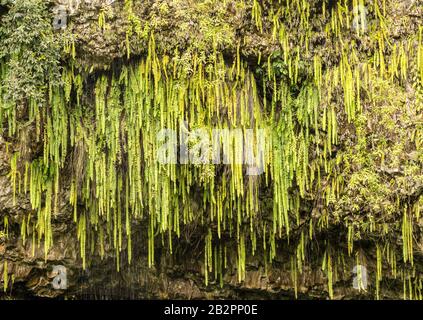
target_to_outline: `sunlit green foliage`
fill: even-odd
[[[23,241],[32,234],[34,250],[43,243],[45,255],[53,245],[52,218],[57,212],[60,192],[65,191],[72,206],[83,267],[89,265],[91,253],[103,255],[106,243],[115,249],[117,270],[120,270],[122,251],[127,250],[128,263],[132,261],[133,225],[139,221],[146,229],[149,267],[157,262],[156,247],[165,247],[170,255],[186,225],[199,224],[203,229],[205,282],[217,281],[222,287],[228,259],[235,262],[238,282],[245,280],[248,259],[260,249],[266,267],[285,249],[290,257],[282,267],[289,270],[296,296],[299,291],[299,279],[307,265],[320,269],[326,274],[328,297],[334,298],[333,284],[342,277],[339,270],[353,270],[344,261],[351,256],[357,265],[365,264],[359,241],[371,239],[376,258],[375,297],[380,298],[380,284],[385,274],[403,279],[405,299],[422,299],[422,275],[414,263],[416,226],[421,220],[422,195],[410,196],[407,192],[414,189],[407,177],[422,182],[422,133],[418,118],[421,111],[423,75],[423,55],[422,28],[412,37],[395,41],[388,34],[385,0],[367,2],[372,23],[367,29],[360,27],[353,32],[354,7],[364,1],[321,1],[321,8],[302,0],[262,1],[239,1],[251,3],[251,18],[258,32],[265,32],[264,13],[272,24],[270,32],[279,47],[270,55],[260,60],[254,71],[242,56],[239,44],[231,57],[225,56],[217,47],[228,39],[215,39],[212,31],[186,54],[158,49],[156,41],[157,32],[142,29],[133,9],[132,1],[124,1],[130,25],[126,35],[127,58],[131,57],[131,36],[149,37],[146,56],[132,59],[124,65],[88,78],[71,66],[64,68],[60,87],[53,77],[57,69],[53,59],[40,70],[28,70],[24,74],[35,76],[36,81],[26,95],[30,107],[29,120],[37,123],[38,136],[44,147],[41,157],[23,163],[18,152],[11,156],[10,180],[15,194],[28,192],[35,217],[23,218],[21,229]],[[159,146],[157,135],[163,127],[179,131],[181,122],[187,122],[187,131],[201,127],[211,132],[212,128],[268,130],[263,176],[255,177],[245,175],[246,168],[232,159],[230,165],[159,164],[156,157]],[[14,100],[9,80],[23,60],[19,46],[16,55],[2,53],[0,119],[14,136],[17,130]],[[334,225],[343,225],[345,250],[336,249],[327,238],[324,247],[319,250],[313,246],[317,236]],[[331,43],[326,51],[312,39],[318,31]],[[417,94],[412,103],[405,93],[410,83]],[[365,54],[360,49],[358,36],[367,41],[370,48]],[[401,239],[402,257],[396,257],[398,233]],[[399,166],[403,176],[386,180],[384,175],[395,175]],[[82,96],[87,90],[95,97],[91,104]],[[212,22],[206,19],[200,28],[213,30]],[[39,108],[40,88],[48,98]],[[397,118],[414,129],[402,131]],[[105,17],[100,13],[98,27],[105,28]],[[312,203],[312,209],[303,209],[306,202]],[[213,50],[204,51],[211,41]],[[67,52],[72,52],[72,44],[68,43]],[[8,25],[3,32],[15,30]],[[49,52],[40,56],[53,57]]]
[[[10,8],[8,12],[2,19],[0,26],[0,60],[7,60],[7,68],[3,69],[2,85],[8,90],[4,92],[7,100],[18,101],[31,97],[34,101],[42,102],[46,99],[47,89],[45,83],[49,81],[57,83],[59,76],[59,65],[60,53],[58,41],[54,36],[51,24],[51,19],[46,9],[46,2],[41,0],[35,0],[31,1],[23,0],[16,0]]]

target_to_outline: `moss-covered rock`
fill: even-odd
[[[419,1],[334,1],[178,0],[114,1],[108,6],[105,1],[26,1],[2,2],[0,14],[0,122],[3,128],[0,138],[0,268],[5,297],[59,296],[99,298],[122,296],[134,298],[390,298],[422,299],[423,257],[422,183],[423,17]],[[191,145],[198,139],[198,127],[212,133],[212,129],[267,129],[262,176],[247,176],[248,165],[232,164],[159,165],[155,156],[161,145],[157,137],[162,128],[173,129]],[[65,265],[69,271],[69,289],[62,292],[52,289],[53,265]],[[67,14],[66,25],[54,30],[52,20],[59,12]],[[357,282],[359,266],[366,267],[366,277]]]

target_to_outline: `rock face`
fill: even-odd
[[[347,17],[361,1],[354,1],[345,7],[340,1],[308,1],[308,6],[299,1],[60,0],[50,1],[48,7],[34,0],[32,6],[20,1],[0,1],[0,275],[4,290],[0,290],[0,299],[79,298],[79,299],[423,299],[423,218],[421,212],[423,194],[422,118],[423,88],[423,1],[377,1],[378,9],[369,4],[367,15],[360,15],[360,23]],[[123,131],[116,141],[122,145],[114,167],[103,172],[107,176],[131,171],[128,158],[131,120],[125,110],[133,96],[127,99],[131,73],[150,63],[153,67],[150,82],[174,80],[178,89],[186,84],[177,77],[172,78],[172,63],[183,69],[181,78],[196,79],[198,65],[215,68],[214,76],[205,80],[219,82],[218,75],[238,68],[246,73],[245,80],[225,80],[238,109],[245,102],[252,114],[256,105],[266,114],[270,110],[279,115],[269,119],[278,123],[275,133],[278,140],[292,140],[284,151],[297,160],[288,164],[282,156],[272,160],[286,165],[272,166],[270,184],[258,183],[260,210],[251,222],[250,216],[237,226],[247,233],[256,227],[254,236],[246,235],[247,249],[240,249],[241,238],[227,228],[220,232],[216,216],[209,221],[206,215],[217,200],[207,200],[205,182],[210,173],[205,168],[197,177],[198,183],[189,191],[190,200],[174,206],[191,206],[189,223],[181,223],[178,237],[170,227],[155,227],[153,266],[149,224],[152,207],[144,207],[144,218],[130,220],[130,242],[124,231],[120,246],[111,234],[109,240],[100,243],[97,231],[107,224],[101,215],[92,214],[83,190],[90,164],[102,165],[94,160],[100,153],[112,154],[106,141],[114,123]],[[289,236],[277,217],[285,206],[277,201],[277,169],[288,175],[293,165],[291,184],[286,188],[289,210],[286,219],[292,222]],[[50,157],[50,165],[40,170],[45,178],[38,208],[34,199],[35,192],[26,189],[32,162]],[[54,110],[61,110],[48,84],[54,82],[59,85],[66,112],[54,115]],[[68,142],[68,150],[59,152],[61,160],[56,162],[53,150],[62,134]],[[99,198],[99,182],[104,180],[92,177],[89,185],[92,198]],[[23,48],[39,63],[24,67],[24,55],[15,60]],[[58,288],[57,266],[65,267],[66,287]],[[104,119],[100,116],[101,79],[105,79]],[[180,190],[185,187],[178,177],[175,189],[159,189],[151,198],[163,199],[160,190]],[[219,252],[225,243],[225,272],[219,271]],[[160,110],[159,91],[153,92],[153,107],[163,114],[171,111]],[[315,114],[309,91],[319,91]],[[32,40],[21,39],[17,25],[31,34]],[[44,26],[47,20],[50,29],[42,32],[31,29],[31,24]],[[51,216],[46,218],[47,197],[51,191]],[[214,234],[210,241],[211,268],[207,261],[208,235]],[[65,113],[68,121],[61,129],[54,128]],[[91,153],[88,141],[91,135],[98,152]],[[60,177],[59,189],[45,181]],[[226,169],[216,169],[216,186]],[[121,87],[116,104],[113,99],[114,87]],[[85,213],[75,224],[74,210]],[[126,192],[125,182],[117,189],[119,194]],[[154,71],[156,55],[160,80]],[[72,203],[73,188],[79,200]],[[23,17],[33,14],[38,16],[27,21]],[[339,83],[328,85],[341,74]],[[223,108],[221,111],[228,118],[231,112]],[[43,223],[51,223],[50,229],[39,226]],[[105,133],[98,133],[103,120]],[[46,239],[51,228],[52,244]],[[174,242],[171,250],[167,249],[170,239]],[[15,57],[10,52],[15,41]],[[31,41],[41,44],[35,50]],[[112,110],[119,110],[116,121]],[[141,170],[148,171],[148,161]],[[34,105],[40,105],[39,116]],[[241,199],[249,201],[247,193]],[[351,83],[345,80],[351,74]]]

